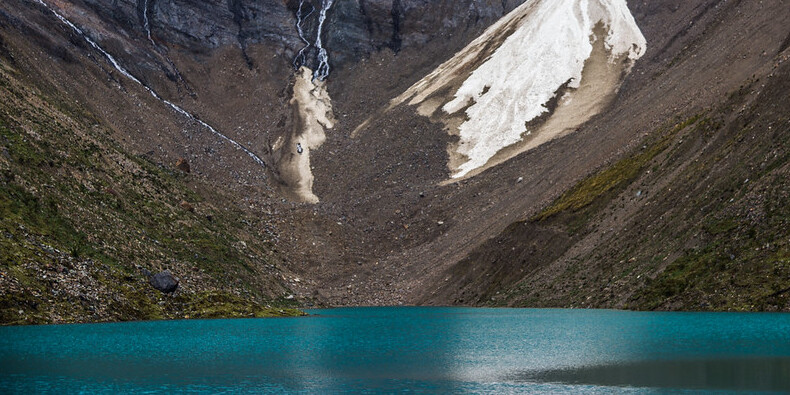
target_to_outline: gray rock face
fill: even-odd
[[[397,52],[403,46],[418,46],[438,37],[460,32],[475,26],[486,26],[525,1],[522,0],[352,0],[338,2],[334,9],[331,28],[328,33],[335,50],[341,52],[352,50],[352,46],[367,47],[368,51],[388,47]]]
[[[200,1],[190,0],[165,1],[151,0],[153,4],[149,11],[149,21],[153,35],[160,37],[165,42],[198,50],[202,50],[227,45],[237,45],[241,47],[246,58],[246,47],[251,44],[264,42],[292,50],[298,46],[300,41],[294,26],[295,14],[286,6],[285,2],[276,0],[234,0],[220,1],[204,0]]]
[[[526,0],[337,0],[329,16],[329,25],[326,32],[327,47],[336,63],[341,64],[389,47],[394,53],[408,47],[420,47],[437,38],[446,38],[472,29],[477,33]],[[318,6],[321,0],[312,0]]]
[[[300,0],[120,0],[112,2],[101,0],[72,0],[73,3],[91,11],[107,26],[124,31],[129,39],[147,40],[146,21],[153,41],[202,53],[221,46],[230,45],[240,46],[248,64],[253,65],[245,50],[250,44],[267,43],[289,58],[304,46],[296,31],[296,14],[300,6]],[[446,37],[473,29],[479,31],[526,0],[336,0],[328,14],[323,39],[335,63],[340,64],[386,48],[396,52],[405,47],[418,47],[439,37]],[[305,35],[314,43],[317,34],[318,14],[323,0],[304,0],[303,9]]]
[[[178,287],[179,283],[177,277],[176,279],[168,269],[159,273],[149,276],[149,282],[152,287],[164,293],[171,293],[175,292]]]

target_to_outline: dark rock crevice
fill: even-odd
[[[231,13],[233,18],[233,22],[236,26],[238,30],[237,36],[236,38],[241,49],[242,55],[249,69],[253,69],[254,65],[246,50],[248,38],[243,26],[248,19],[244,11],[244,7],[241,0],[228,0],[228,9]]]
[[[401,25],[401,21],[403,10],[400,0],[393,0],[391,12],[392,20],[392,37],[390,42],[388,46],[396,53],[399,52],[402,44],[402,40],[400,35]]]
[[[368,35],[370,38],[373,34],[374,30],[373,20],[369,14],[366,8],[366,0],[359,0],[359,9],[361,14],[363,18],[363,21],[367,29]]]
[[[139,23],[142,26],[146,25],[145,24],[145,18],[148,11],[147,8],[146,4],[146,0],[137,0],[136,9],[137,14]]]
[[[790,34],[789,32],[787,36],[781,45],[779,50],[778,53],[782,53],[783,52],[789,47],[790,47]]]

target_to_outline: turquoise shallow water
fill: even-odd
[[[0,393],[56,392],[60,393],[177,392],[331,393],[344,392],[490,393],[528,393],[532,392],[579,393],[707,391],[790,392],[790,314],[647,313],[598,310],[559,310],[390,307],[314,310],[309,318],[174,321],[0,328]]]

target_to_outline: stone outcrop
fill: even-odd
[[[191,172],[191,168],[189,162],[184,157],[178,159],[175,165],[176,168],[181,171],[185,173],[189,173]]]
[[[165,270],[156,274],[150,274],[149,272],[148,280],[151,286],[161,292],[167,294],[175,292],[177,290],[179,283],[178,279],[168,270]]]

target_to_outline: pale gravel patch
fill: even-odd
[[[314,178],[310,164],[310,151],[319,148],[326,140],[325,129],[333,129],[335,121],[332,108],[331,99],[326,89],[325,82],[317,79],[313,79],[313,72],[308,68],[303,66],[297,72],[293,90],[293,97],[290,103],[294,111],[295,121],[294,128],[290,139],[290,143],[281,147],[281,160],[279,164],[279,168],[282,179],[288,186],[290,190],[299,200],[309,203],[318,203],[319,199],[312,191]]]

